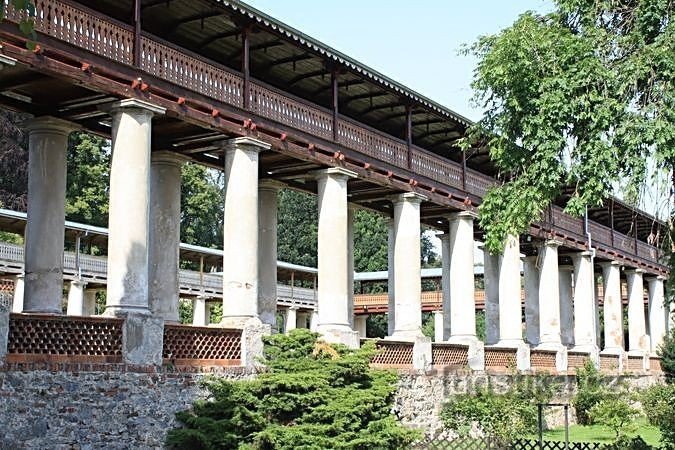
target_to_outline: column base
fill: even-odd
[[[152,316],[148,307],[124,306],[106,306],[104,311],[102,315],[109,317],[125,317],[130,314],[137,315],[148,316]]]
[[[254,324],[263,324],[259,317],[247,316],[230,316],[228,317],[223,317],[217,326],[221,328],[225,328],[242,329],[247,326],[251,326]]]
[[[252,317],[244,321],[242,327],[242,336],[241,340],[242,344],[241,364],[246,367],[254,368],[258,369],[264,367],[263,355],[264,345],[262,337],[271,335],[272,331],[270,324],[263,324],[261,320],[257,317]]]
[[[516,369],[519,371],[525,371],[530,370],[530,347],[521,339],[510,339],[506,340],[501,340],[493,346],[499,348],[509,348],[516,349]]]
[[[599,352],[600,357],[604,356],[608,356],[617,357],[618,363],[617,371],[620,373],[623,371],[624,362],[626,351],[621,348],[616,347],[612,348],[606,348]]]
[[[128,364],[143,366],[161,366],[163,361],[163,344],[164,322],[163,318],[155,317],[148,314],[130,313],[122,313],[115,316],[124,318],[123,333],[123,340],[122,344],[124,361]]]
[[[600,351],[598,346],[588,344],[590,345],[577,345],[572,347],[568,349],[568,353],[572,352],[573,353],[585,353],[589,354],[590,359],[597,368],[599,368],[599,357]]]
[[[346,326],[334,325],[318,325],[315,331],[321,334],[322,338],[328,343],[342,344],[351,349],[356,349],[360,347],[359,333]]]
[[[474,371],[484,371],[485,369],[484,347],[485,347],[484,343],[475,336],[451,336],[447,341],[447,343],[468,346],[468,364],[470,369]]]
[[[426,336],[422,336],[415,339],[413,349],[413,369],[423,373],[426,373],[430,371],[432,367],[432,339]]]
[[[628,358],[632,357],[633,358],[642,358],[642,370],[646,372],[649,368],[649,353],[648,351],[640,350],[630,350],[624,355]]]
[[[395,331],[391,336],[387,336],[383,339],[390,340],[402,342],[414,342],[418,339],[424,337],[424,334],[419,330],[407,330],[403,331]]]

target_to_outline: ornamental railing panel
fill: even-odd
[[[517,365],[517,349],[508,348],[490,347],[486,346],[484,350],[485,368],[495,370],[502,370],[515,369]]]
[[[468,367],[468,346],[440,343],[432,343],[432,365],[439,367],[452,367],[463,368]]]
[[[338,122],[338,129],[337,142],[372,157],[402,168],[407,168],[407,148],[406,144],[387,135],[364,127],[340,115]]]
[[[187,364],[192,365],[196,364],[211,365],[239,365],[241,361],[241,330],[181,325],[164,325],[163,358],[165,363],[177,365]]]
[[[531,350],[530,355],[530,365],[532,369],[538,370],[555,371],[556,369],[556,351],[540,350]]]
[[[376,347],[378,351],[371,361],[371,365],[394,368],[408,368],[412,367],[413,359],[413,348],[414,344],[410,342],[387,341],[381,340],[376,343]]]

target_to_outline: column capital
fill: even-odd
[[[558,267],[559,271],[568,271],[570,272],[574,270],[574,266],[572,265],[559,265]]]
[[[99,107],[103,110],[111,114],[113,114],[128,110],[134,110],[152,115],[165,115],[166,109],[146,101],[134,98],[128,98]]]
[[[615,267],[619,268],[621,267],[621,263],[617,261],[611,260],[613,261],[605,261],[598,263],[602,268],[611,267]]]
[[[358,174],[356,172],[340,167],[331,167],[331,168],[315,171],[313,173],[316,179],[332,177],[333,178],[341,179],[357,178]]]
[[[83,288],[87,286],[88,283],[86,281],[80,280],[71,280],[70,283],[72,285]]]
[[[223,148],[227,151],[236,149],[240,149],[245,151],[256,152],[260,152],[265,151],[271,149],[271,144],[258,139],[247,136],[242,137],[238,137],[228,140],[222,141]]]
[[[21,125],[24,129],[30,133],[48,132],[55,133],[68,136],[71,132],[81,129],[79,125],[62,119],[51,116],[39,116],[41,117],[36,117],[23,121]]]
[[[449,221],[460,220],[475,220],[478,216],[478,214],[472,211],[465,210],[467,211],[459,211],[448,214],[446,217]]]
[[[166,150],[159,151],[153,151],[151,154],[151,164],[164,164],[171,165],[179,167],[184,163],[189,161],[188,157],[179,153]]]
[[[423,195],[416,192],[406,192],[404,193],[398,194],[390,196],[389,198],[394,204],[399,203],[407,202],[420,204],[424,201],[430,200],[429,198]]]
[[[297,306],[291,306],[287,308],[287,310],[298,311],[300,308]]]
[[[563,242],[558,240],[552,239],[551,239],[543,242],[542,246],[545,247],[552,247],[556,248],[562,246]]]
[[[441,234],[437,234],[436,237],[443,242],[448,241],[450,237],[450,234],[448,233],[445,233]]]
[[[660,275],[659,275],[648,274],[644,276],[645,280],[649,282],[654,282],[659,281],[663,282],[668,279],[667,278],[666,276]]]
[[[276,192],[286,187],[286,184],[276,180],[269,178],[265,179],[261,179],[258,184],[258,189],[265,191],[272,191]]]
[[[645,270],[640,268],[628,268],[624,270],[624,273],[628,275],[641,275],[645,273]]]

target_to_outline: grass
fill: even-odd
[[[609,443],[614,441],[614,431],[609,427],[602,425],[592,425],[588,426],[578,425],[571,425],[569,428],[569,434],[570,442],[592,442]],[[652,446],[658,446],[660,439],[660,433],[657,427],[652,426],[648,424],[646,418],[642,417],[635,421],[635,431],[626,434],[630,436],[641,436],[646,443]],[[544,431],[544,440],[564,441],[565,437],[565,432],[564,427],[551,430]]]

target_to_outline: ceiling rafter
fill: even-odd
[[[391,102],[383,104],[378,105],[374,105],[364,110],[359,112],[361,114],[368,114],[375,111],[379,110],[384,109],[399,107],[405,107],[405,105],[401,103],[400,99],[399,101],[395,102]]]
[[[321,75],[324,76],[329,74],[329,72],[325,69],[319,69],[321,70],[317,70],[303,74],[297,76],[291,79],[287,82],[287,86],[291,86],[303,80],[310,78],[316,77]]]
[[[241,34],[241,29],[237,29],[233,31],[231,31],[218,33],[210,36],[204,39],[198,43],[198,46],[201,47],[208,45],[219,40],[237,36]]]
[[[356,101],[364,99],[369,99],[390,95],[392,94],[388,92],[374,92],[376,93],[371,93],[355,95],[356,96],[349,97],[345,100],[342,101],[341,104],[346,105],[354,101]]]

